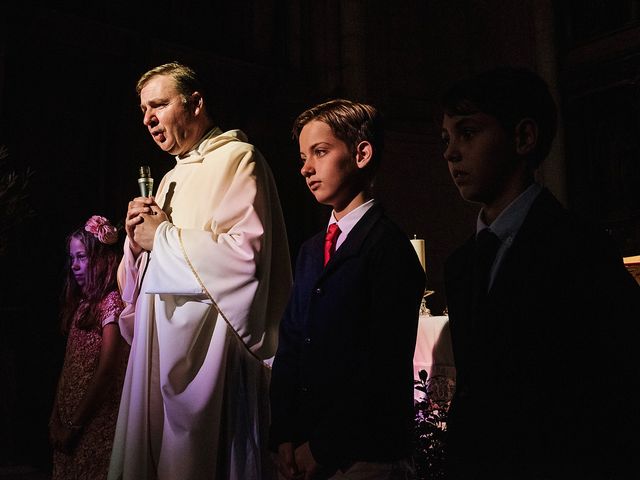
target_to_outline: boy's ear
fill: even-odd
[[[527,155],[533,151],[537,144],[538,136],[538,125],[532,118],[524,118],[515,126],[515,142],[516,152],[520,155]]]
[[[367,141],[362,141],[357,145],[356,150],[356,165],[359,169],[363,169],[368,165],[372,158],[373,154],[373,146]]]

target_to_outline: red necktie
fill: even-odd
[[[336,223],[329,224],[328,230],[325,237],[324,252],[324,265],[327,264],[331,256],[335,251],[337,239],[341,231]]]

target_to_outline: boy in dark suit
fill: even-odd
[[[306,110],[295,121],[293,132],[299,142],[303,177],[317,201],[333,208],[328,228],[303,243],[298,256],[293,293],[281,324],[278,350],[273,365],[271,388],[272,423],[271,444],[277,455],[279,469],[284,478],[353,478],[365,471],[373,471],[371,479],[400,479],[409,476],[413,418],[413,386],[412,361],[415,345],[419,303],[424,290],[425,274],[406,235],[384,215],[381,206],[373,200],[371,188],[382,150],[382,131],[379,115],[374,107],[345,100],[334,100]]]
[[[442,133],[450,173],[463,199],[481,205],[475,234],[446,261],[445,278],[452,339],[457,371],[457,386],[449,415],[449,479],[476,479],[627,478],[629,462],[637,453],[637,416],[638,363],[637,354],[640,289],[623,266],[622,258],[607,233],[567,212],[549,191],[534,181],[534,171],[548,154],[555,133],[556,107],[545,83],[538,75],[525,69],[502,67],[457,83],[443,98],[444,115]]]

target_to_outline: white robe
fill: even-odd
[[[275,354],[278,324],[291,287],[291,273],[286,232],[276,188],[270,169],[263,158],[238,130],[223,133],[215,128],[161,180],[155,200],[170,217],[157,228],[152,252],[134,259],[127,242],[119,276],[126,305],[119,326],[132,347],[121,402],[108,479],[140,480],[149,479],[175,479],[258,480],[268,477],[267,437],[269,418],[268,396],[269,370],[263,362]]]

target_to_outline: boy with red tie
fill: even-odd
[[[271,388],[271,448],[276,450],[279,472],[287,479],[300,478],[349,479],[369,471],[373,480],[409,478],[413,420],[413,359],[420,299],[424,291],[425,275],[406,235],[384,214],[381,206],[373,199],[372,186],[382,150],[382,131],[379,114],[373,106],[342,100],[334,100],[316,106],[302,113],[294,123],[293,134],[299,141],[302,164],[301,173],[317,201],[333,208],[327,229],[302,244],[297,261],[294,289],[280,327],[279,347],[273,365]]]

